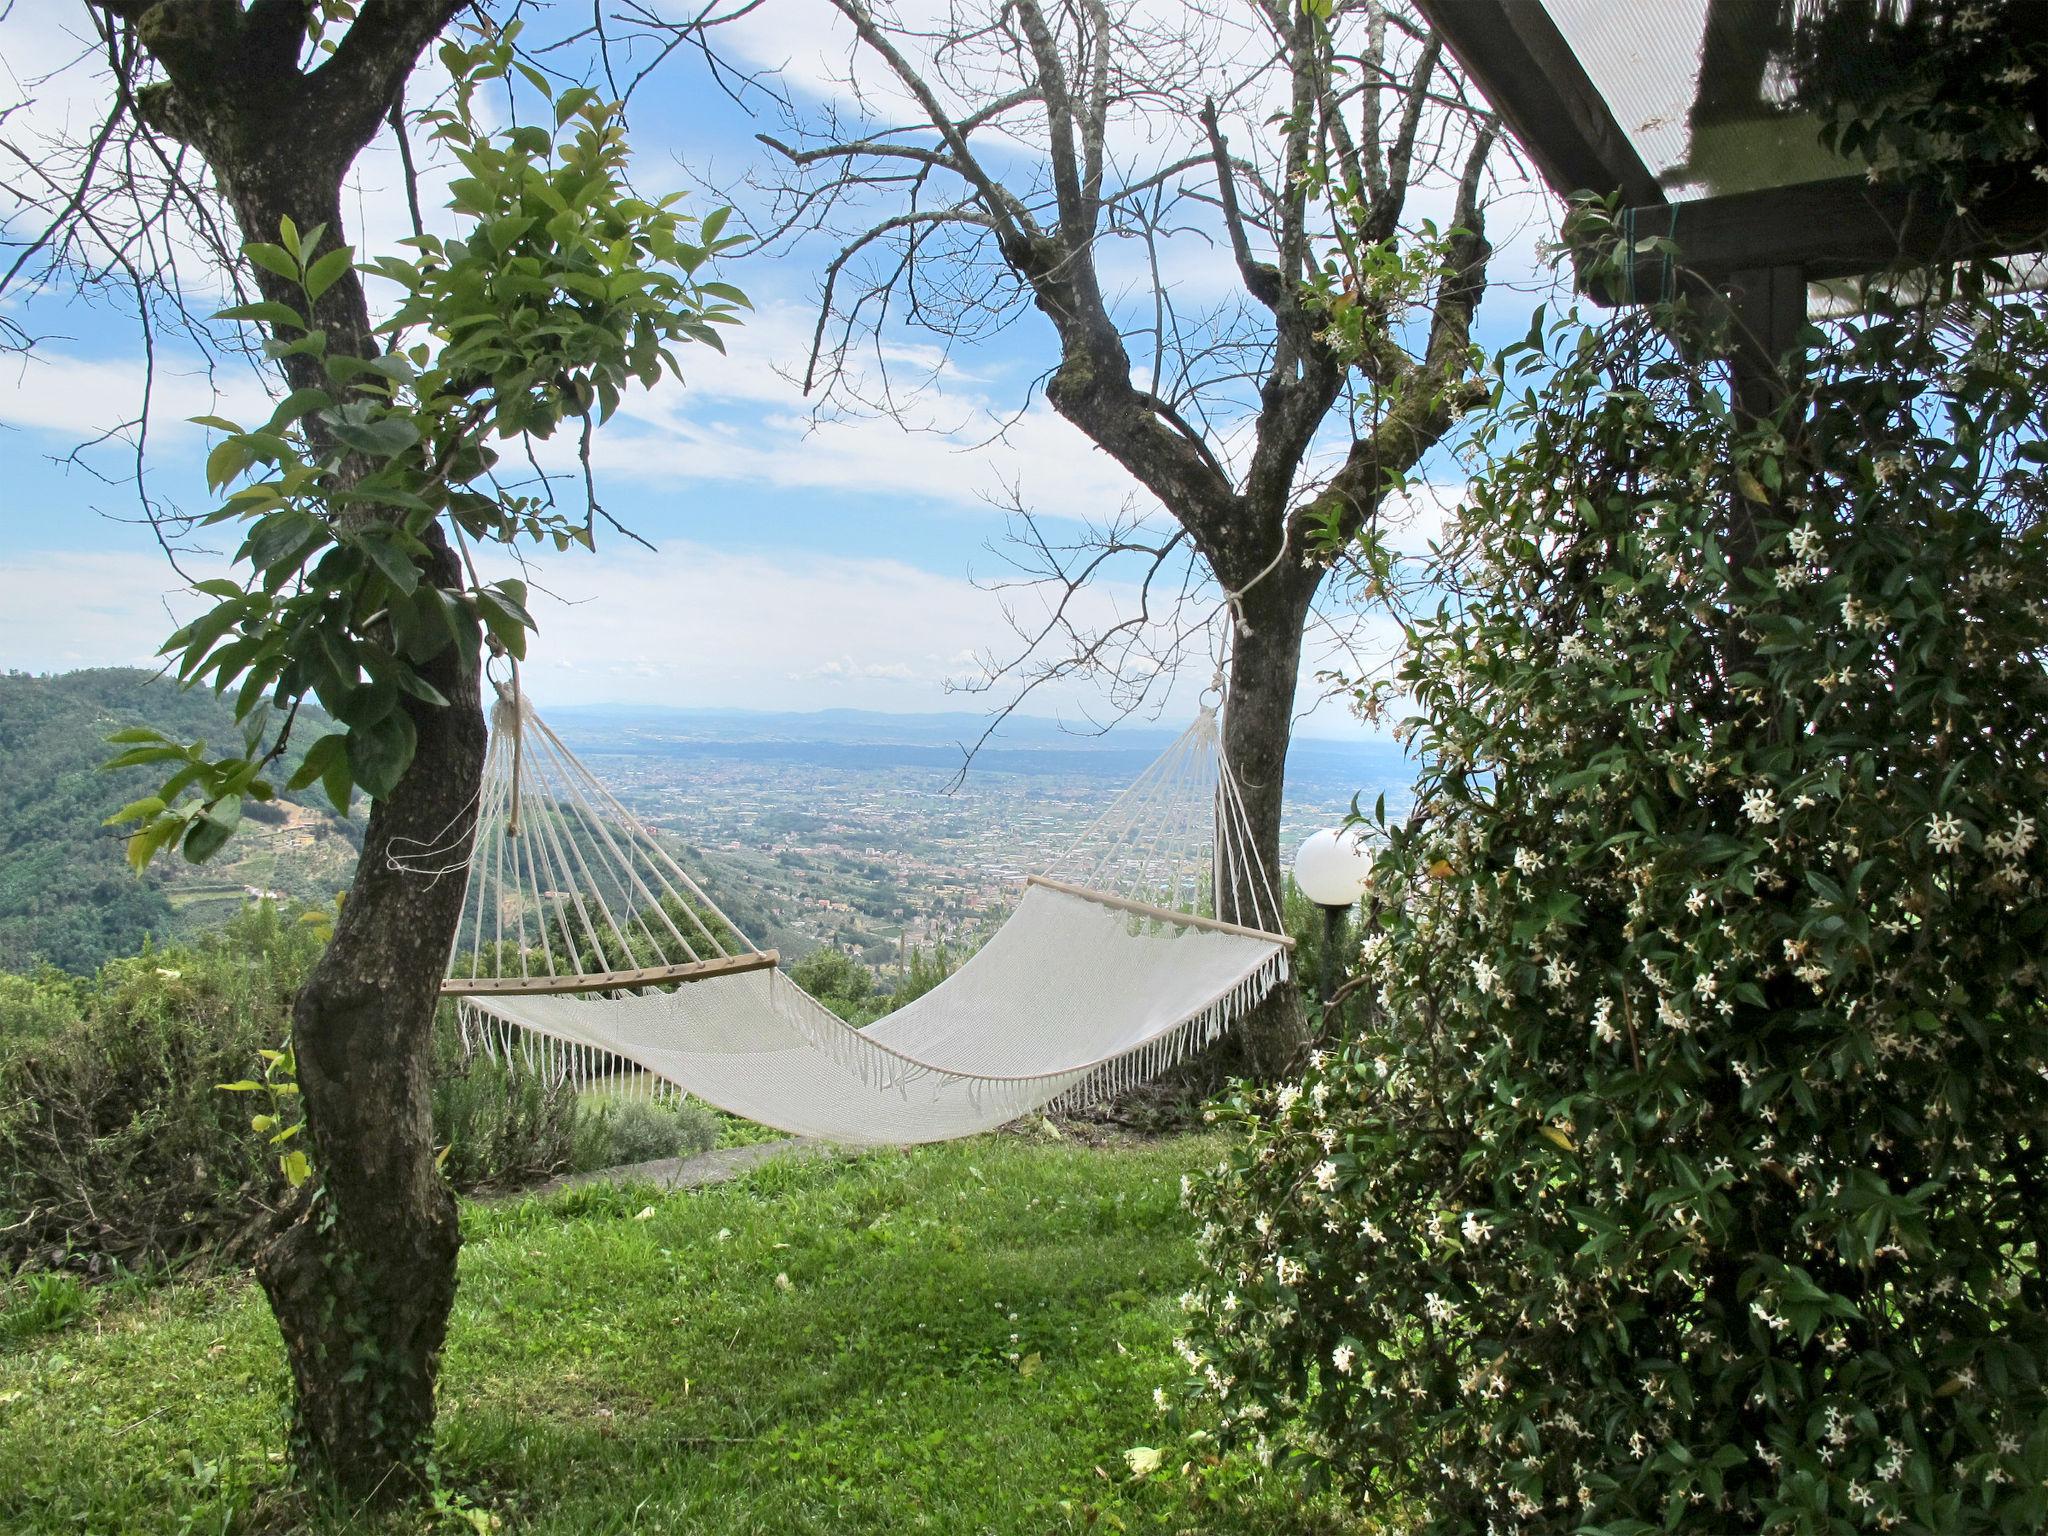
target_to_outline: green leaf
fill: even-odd
[[[354,780],[374,798],[383,798],[391,793],[410,765],[416,748],[416,732],[410,716],[402,709],[394,709],[369,726],[352,730],[347,739],[347,758]]]
[[[268,423],[269,430],[275,434],[302,417],[320,410],[332,408],[332,398],[325,390],[314,388],[301,388],[292,391],[278,403]]]
[[[165,801],[157,796],[148,796],[128,803],[102,822],[102,826],[112,826],[131,821],[140,820],[160,814],[167,809]]]
[[[354,784],[346,749],[346,739],[342,737],[344,750],[337,751],[321,775],[322,789],[337,814],[346,818],[351,812]]]
[[[186,760],[186,752],[178,747],[169,745],[136,747],[99,765],[102,771],[107,771],[162,762],[182,762]]]
[[[535,67],[522,61],[515,61],[514,66],[531,87],[545,98],[552,98],[554,88],[548,77]]]
[[[237,557],[248,561],[259,570],[267,571],[283,563],[294,569],[316,540],[324,542],[327,529],[311,514],[292,507],[262,517],[254,524]]]
[[[209,453],[205,467],[206,479],[209,489],[220,490],[241,476],[254,462],[254,456],[244,438],[235,437],[225,439],[215,445]]]
[[[420,574],[409,553],[398,546],[387,533],[372,530],[364,533],[357,542],[401,595],[410,596],[417,588]]]
[[[296,282],[300,275],[298,263],[290,253],[277,246],[259,242],[244,245],[244,254],[256,265],[280,277]]]
[[[346,736],[342,733],[330,733],[317,739],[308,750],[299,768],[287,782],[287,791],[300,791],[319,781],[338,758],[345,761]]]
[[[499,591],[489,588],[481,588],[475,594],[478,612],[490,633],[517,659],[524,659],[527,631],[532,625],[522,606]]]
[[[348,421],[331,414],[325,418],[334,438],[346,447],[369,456],[389,459],[420,442],[420,433],[412,423],[402,417],[388,416],[365,422]]]
[[[216,313],[214,319],[260,322],[274,326],[287,326],[303,331],[308,327],[306,319],[290,306],[278,301],[258,301],[229,307]]]
[[[309,297],[315,301],[345,274],[353,269],[353,247],[342,246],[328,252],[313,263],[306,273],[304,287]]]
[[[352,729],[366,728],[378,722],[397,707],[399,695],[395,685],[389,680],[374,678],[367,683],[349,689],[333,703],[333,713]]]
[[[400,691],[436,707],[448,707],[449,701],[442,692],[413,669],[408,667],[398,670],[397,680]]]
[[[125,856],[131,867],[139,874],[144,870],[157,851],[181,834],[187,825],[183,818],[176,816],[166,816],[145,825],[128,839],[125,849]]]
[[[201,816],[192,822],[184,840],[182,851],[188,862],[198,864],[206,862],[229,840],[234,829]]]

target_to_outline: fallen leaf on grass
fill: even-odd
[[[1157,1471],[1163,1462],[1163,1451],[1154,1447],[1137,1446],[1124,1451],[1124,1458],[1134,1478],[1143,1478]]]

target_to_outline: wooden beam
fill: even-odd
[[[636,988],[667,983],[683,983],[774,968],[779,962],[779,952],[771,950],[696,962],[593,973],[516,977],[446,978],[441,985],[442,996],[567,995]]]
[[[1264,940],[1291,949],[1296,946],[1293,938],[1253,927],[1200,916],[1157,905],[1141,902],[1043,876],[1028,876],[1026,884],[1041,886],[1085,899],[1100,905],[1183,926],[1227,933]]]
[[[1664,195],[1578,58],[1543,5],[1533,0],[1416,0],[1422,14],[1534,162],[1541,175],[1560,195],[1582,190],[1605,196],[1618,191],[1628,203],[1662,206]]]
[[[1718,286],[1738,272],[1798,266],[1809,281],[1859,275],[1902,264],[1923,265],[2026,253],[2048,246],[2048,184],[2001,167],[1978,217],[1963,217],[1932,188],[1870,183],[1863,177],[1845,177],[1633,210],[1638,235],[1670,235],[1680,250],[1679,265]],[[1664,286],[1662,257],[1654,253],[1637,257],[1633,297],[1593,290],[1602,304],[1656,298]]]

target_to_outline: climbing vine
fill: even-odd
[[[1388,827],[1361,964],[1374,996],[1368,1024],[1294,1083],[1234,1101],[1244,1144],[1190,1192],[1214,1275],[1189,1301],[1193,1389],[1220,1402],[1228,1433],[1413,1513],[1420,1531],[2023,1530],[2048,1521],[2048,1292],[2040,1270],[2048,1178],[2038,1127],[2048,1056],[2041,958],[2048,929],[2048,484],[2048,306],[1966,284],[1952,301],[1911,309],[1872,292],[1865,313],[1813,334],[1808,376],[1774,423],[1737,419],[1710,363],[1727,341],[1682,308],[1598,326],[1542,318],[1500,358],[1480,473],[1437,561],[1442,608],[1410,629],[1403,673],[1422,770],[1418,821]]]

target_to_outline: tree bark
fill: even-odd
[[[466,859],[487,740],[477,652],[454,646],[421,670],[450,703],[443,708],[404,698],[418,738],[412,765],[390,794],[373,803],[364,845],[332,939],[294,1005],[292,1038],[315,1164],[312,1192],[257,1258],[256,1269],[283,1334],[294,1383],[293,1449],[300,1474],[354,1502],[411,1494],[431,1443],[438,1362],[455,1293],[459,1228],[455,1203],[436,1163],[430,1100],[433,1026],[440,984],[466,891],[463,880],[428,877],[392,866],[390,846],[444,847]],[[307,182],[266,166],[222,179],[247,237],[274,240],[281,216],[343,236],[338,182]],[[360,284],[351,273],[322,296],[314,318],[328,334],[330,350],[374,357],[379,349]],[[465,585],[459,563],[436,523],[423,536],[433,554],[424,578],[445,589]],[[314,359],[285,360],[294,386],[322,383]],[[303,303],[303,296],[264,272],[266,297]]]
[[[419,737],[415,761],[391,794],[373,805],[364,849],[331,943],[296,1002],[292,1034],[315,1160],[315,1192],[258,1257],[257,1272],[283,1333],[294,1382],[293,1447],[300,1472],[354,1500],[416,1492],[410,1477],[430,1448],[438,1363],[455,1291],[459,1233],[455,1201],[436,1165],[430,1098],[433,1021],[449,943],[460,913],[465,884],[393,869],[385,856],[397,837],[439,846],[451,825],[462,826],[482,768],[486,736],[475,657],[450,650],[430,678],[452,703],[443,709],[407,700]],[[446,549],[435,579],[454,586],[460,580]]]
[[[457,1209],[435,1161],[429,1088],[433,1022],[447,956],[464,897],[464,882],[399,871],[386,856],[397,838],[465,853],[486,740],[476,649],[453,646],[421,672],[450,702],[446,708],[404,699],[418,736],[414,760],[391,793],[372,804],[366,841],[332,940],[294,1006],[293,1039],[315,1176],[255,1266],[279,1322],[294,1382],[294,1458],[301,1475],[354,1504],[415,1494],[432,1433],[437,1366],[456,1287]],[[246,241],[275,243],[287,217],[303,232],[325,224],[322,250],[344,241],[340,186],[422,51],[457,9],[456,0],[364,0],[336,48],[315,67],[301,68],[311,4],[294,0],[93,0],[136,34],[165,76],[137,94],[136,108],[150,127],[204,155]],[[360,281],[350,272],[320,297],[312,317],[333,352],[372,357],[380,350]],[[447,589],[465,585],[455,556],[434,524],[426,578]],[[296,355],[282,364],[293,386],[326,384],[318,360]],[[256,273],[265,297],[301,307],[305,295],[267,271]]]
[[[1237,869],[1230,897],[1240,915],[1267,911],[1277,924],[1285,915],[1272,910],[1284,896],[1287,875],[1278,862],[1286,763],[1306,613],[1321,573],[1288,566],[1284,561],[1238,597],[1239,622],[1234,634],[1222,743],[1226,762],[1238,785],[1251,840],[1264,869]],[[1307,1038],[1297,986],[1280,988],[1240,1026],[1247,1068],[1259,1080],[1275,1080],[1295,1065]]]

